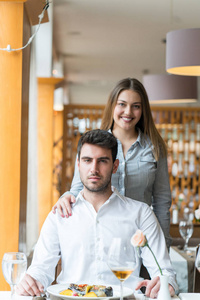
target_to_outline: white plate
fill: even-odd
[[[69,284],[65,283],[67,284],[58,284],[52,285],[47,288],[47,292],[52,295],[57,297],[61,299],[78,299],[76,300],[81,299],[87,300],[92,299],[113,299],[118,299],[120,296],[120,286],[104,284],[108,287],[108,286],[112,286],[113,290],[113,296],[111,297],[82,297],[72,296],[60,295],[59,293],[64,290],[68,288]],[[127,297],[133,294],[133,292],[130,288],[124,287],[123,288],[123,296],[126,297]]]

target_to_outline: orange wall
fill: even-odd
[[[3,253],[9,251],[18,251],[19,220],[20,186],[20,157],[21,135],[21,109],[22,87],[22,51],[9,53],[4,51],[0,51],[0,123],[0,181],[0,209],[1,213],[0,224],[0,262],[2,259]],[[10,43],[12,48],[17,48],[22,46],[23,40],[23,3],[15,2],[0,2],[0,10],[1,14],[0,23],[0,48],[6,48]],[[0,290],[10,289],[4,280],[1,268],[0,269]]]

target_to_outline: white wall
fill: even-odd
[[[52,77],[52,44],[53,28],[52,23],[53,5],[52,0],[48,11],[49,18],[50,22],[42,24],[39,29],[36,36],[33,40],[31,44],[30,78],[29,97],[29,118],[28,141],[28,178],[27,201],[26,243],[26,251],[28,255],[37,241],[39,235],[38,214],[38,188],[37,184],[38,180],[38,162],[37,135],[38,137],[37,128],[37,112],[38,108],[37,85],[37,77]],[[37,25],[32,28],[32,33],[34,33],[38,25]]]

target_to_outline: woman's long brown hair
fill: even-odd
[[[120,93],[125,90],[132,90],[140,95],[142,104],[142,114],[140,119],[136,126],[138,128],[144,133],[144,135],[149,137],[151,141],[154,148],[153,151],[156,161],[160,155],[166,157],[167,155],[167,148],[165,143],[158,131],[153,120],[150,106],[148,96],[144,87],[141,82],[136,79],[132,78],[127,78],[119,81],[111,92],[104,110],[101,126],[101,129],[107,130],[111,129],[112,132],[114,122],[113,117],[113,113]]]

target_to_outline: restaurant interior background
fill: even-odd
[[[197,33],[200,38],[200,0],[83,0],[51,0],[51,2],[40,0],[16,0],[0,1],[0,102],[1,106],[0,129],[0,146],[1,150],[0,165],[0,203],[1,207],[0,230],[0,261],[4,252],[21,250],[29,256],[33,248],[44,220],[61,193],[70,187],[73,171],[77,142],[81,134],[86,130],[99,127],[104,106],[111,90],[119,79],[133,77],[143,81],[156,74],[154,91],[147,90],[153,98],[156,91],[162,90],[156,100],[162,100],[151,106],[154,119],[168,146],[169,154],[168,161],[173,203],[181,206],[181,213],[184,206],[188,206],[190,211],[194,210],[200,202],[200,126],[199,73],[195,76],[185,77],[189,85],[181,83],[179,79],[176,85],[181,93],[181,98],[172,103],[163,92],[173,91],[169,78],[175,82],[181,75],[168,75],[166,71],[166,37],[168,32],[186,28],[199,28]],[[0,289],[10,289],[4,280],[0,267]],[[39,26],[39,17],[45,4],[49,5]],[[198,47],[199,42],[197,38],[193,45],[189,40],[186,46]],[[183,98],[194,98],[198,101],[191,103],[185,103]],[[22,50],[10,51],[23,47],[35,33],[28,46]],[[188,49],[189,56],[194,56],[193,50]],[[185,194],[185,199],[181,201],[180,194]],[[181,55],[185,46],[179,49]],[[199,231],[195,234],[200,237]],[[187,95],[191,91],[191,97]]]

